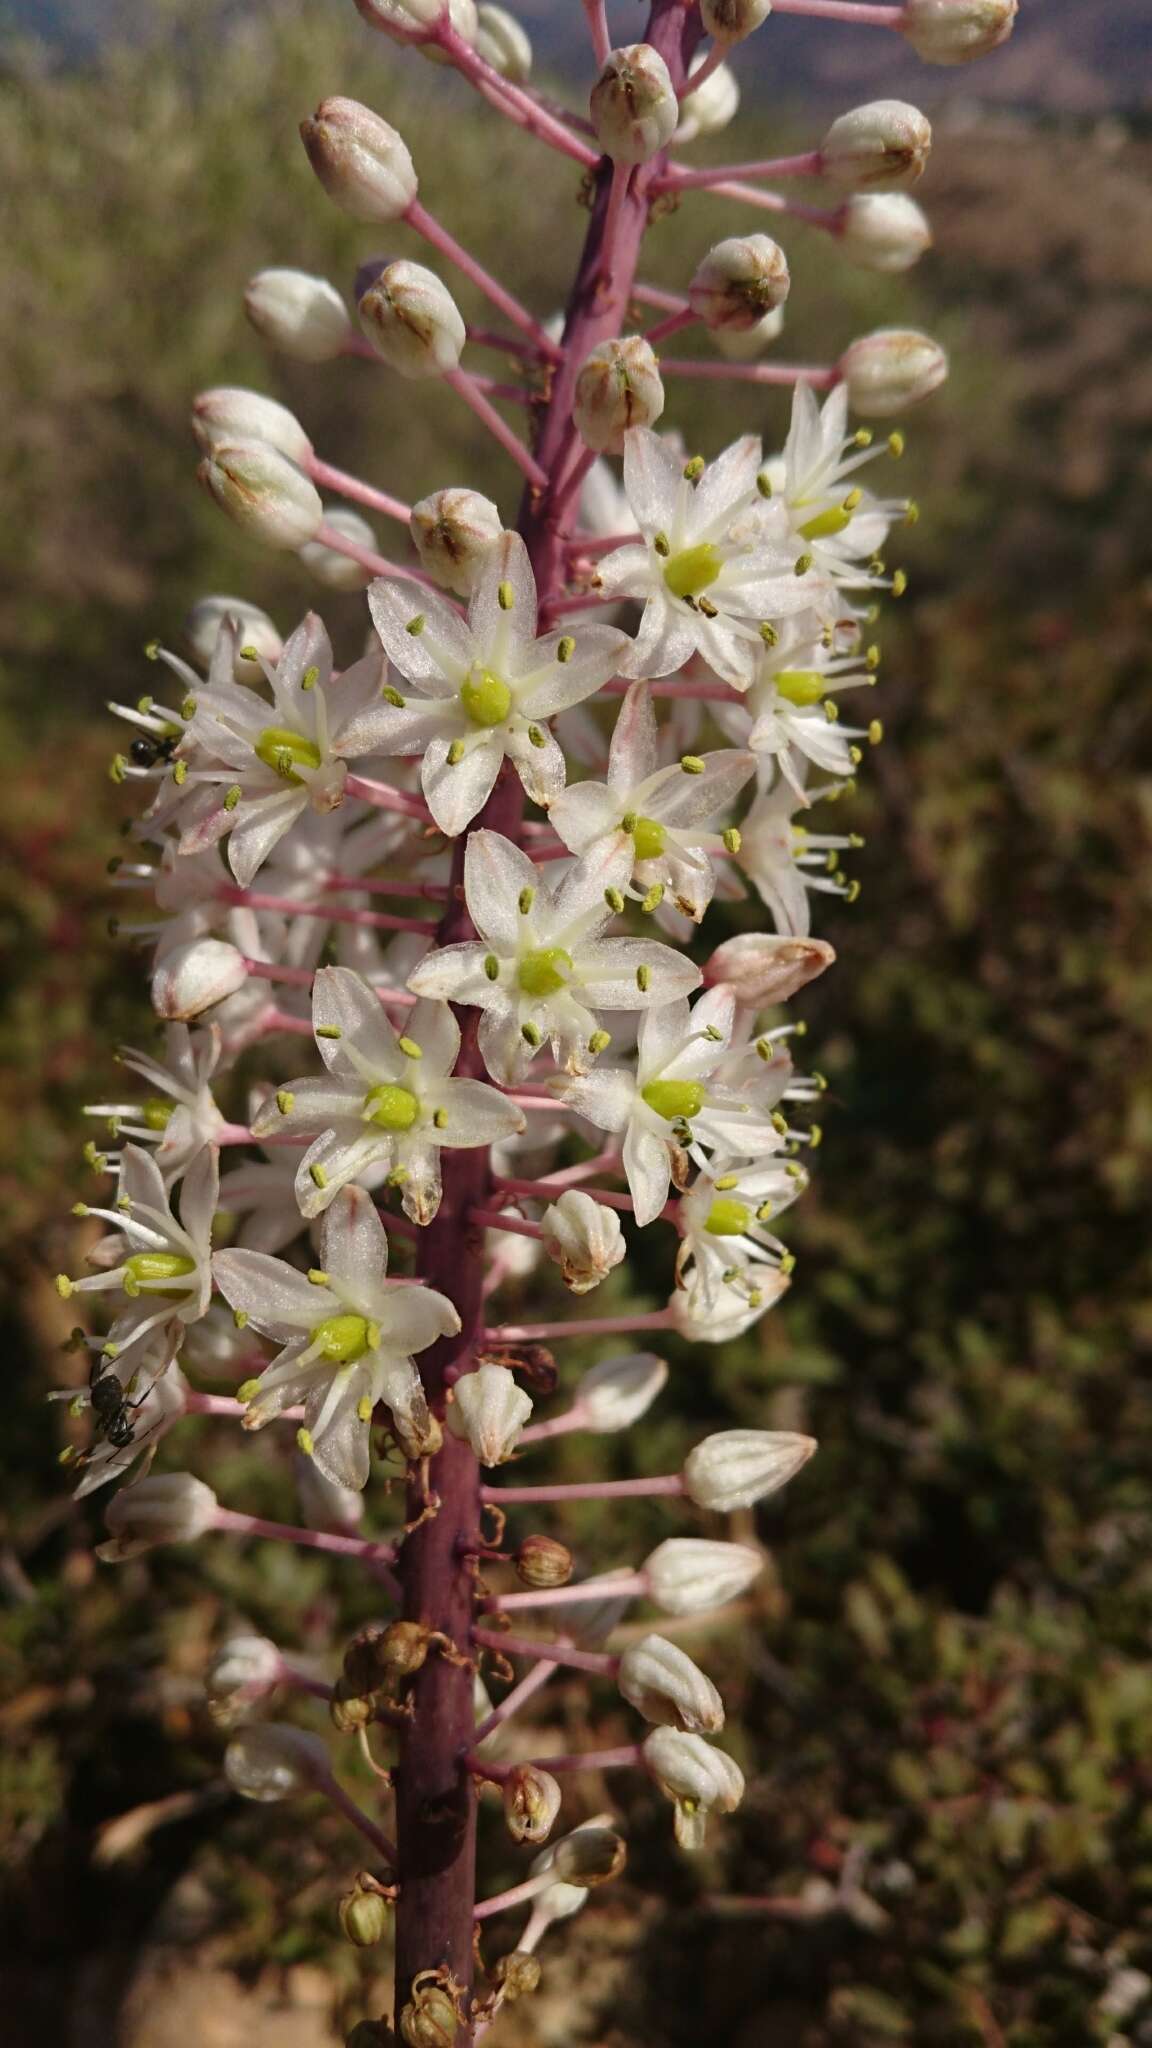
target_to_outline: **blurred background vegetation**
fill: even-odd
[[[1152,1428],[1150,759],[1146,532],[1152,385],[1150,144],[1136,127],[980,109],[942,126],[925,192],[938,249],[911,280],[871,279],[796,230],[787,352],[825,359],[867,325],[907,320],[941,334],[955,353],[953,382],[910,426],[905,475],[925,514],[906,544],[912,592],[885,624],[884,745],[855,803],[864,899],[824,918],[841,964],[799,1004],[831,1093],[817,1183],[790,1223],[799,1274],[785,1306],[738,1345],[703,1353],[670,1346],[673,1380],[654,1418],[605,1453],[618,1472],[665,1469],[705,1426],[810,1428],[822,1453],[758,1524],[774,1561],[743,1628],[687,1641],[723,1685],[751,1796],[699,1863],[672,1855],[667,1811],[629,1783],[630,1874],[545,1945],[545,1990],[502,2022],[508,2044],[754,2048],[1122,2048],[1152,2042]],[[450,399],[391,384],[370,365],[267,366],[239,311],[246,276],[279,262],[347,280],[373,243],[321,199],[297,144],[295,120],[328,91],[354,91],[405,130],[431,207],[538,308],[558,302],[582,225],[577,176],[476,110],[452,80],[384,49],[340,1],[227,14],[168,2],[142,40],[105,39],[80,69],[13,40],[0,84],[0,204],[4,273],[0,678],[4,1280],[0,1671],[9,2041],[26,2044],[318,2048],[382,2004],[381,1963],[339,1943],[332,1904],[358,1860],[341,1824],[311,1810],[242,1808],[219,1790],[219,1743],[199,1687],[207,1649],[239,1618],[311,1652],[371,1611],[348,1570],[214,1539],[109,1573],[89,1557],[101,1502],[73,1505],[56,1463],[62,1424],[44,1394],[77,1371],[50,1275],[76,1258],[68,1204],[88,1192],[79,1103],[108,1093],[111,1044],[145,1030],[135,963],[107,939],[104,870],[125,807],[103,772],[117,739],[103,702],[148,688],[143,641],[175,638],[190,600],[209,589],[248,595],[288,626],[309,598],[293,563],[252,553],[196,491],[183,420],[195,389],[229,381],[270,389],[304,417],[322,454],[406,495],[467,481],[515,507],[514,479]],[[197,1422],[168,1459],[210,1473],[223,1499],[274,1514],[290,1507],[288,1468]],[[670,384],[670,412],[708,455],[750,422],[781,438],[783,405]],[[730,212],[697,201],[653,232],[649,275],[677,285]],[[617,1564],[669,1529],[663,1514],[572,1520],[583,1566]],[[617,1706],[575,1682],[550,1693],[548,1738],[613,1740]],[[662,1245],[613,1294],[653,1306],[668,1287]],[[358,599],[321,600],[345,653],[363,631]],[[773,109],[773,146],[811,138],[811,120]],[[764,93],[744,133],[764,154]],[[490,1871],[519,1869],[491,1829]],[[563,1346],[566,1372],[597,1354]]]

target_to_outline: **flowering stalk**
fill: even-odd
[[[332,200],[366,224],[405,219],[516,331],[468,326],[441,277],[408,260],[368,263],[355,282],[361,336],[335,287],[296,271],[262,271],[246,293],[248,317],[272,346],[315,363],[370,352],[395,378],[448,384],[524,476],[516,524],[475,488],[441,486],[413,505],[326,462],[286,408],[251,391],[211,390],[194,407],[205,487],[240,526],[332,587],[365,590],[377,641],[343,673],[313,613],[285,641],[262,611],[231,597],[202,600],[185,633],[194,662],[157,650],[176,700],[117,707],[133,733],[113,772],[148,797],[136,832],[155,857],[122,866],[117,886],[154,889],[158,917],[121,928],[152,948],[152,1001],[168,1027],[163,1056],[124,1050],[125,1100],[92,1105],[111,1142],[88,1163],[116,1180],[89,1272],[58,1287],[102,1314],[98,1334],[79,1329],[94,1440],[78,1462],[82,1494],[145,1463],[108,1509],[108,1561],[215,1532],[311,1547],[371,1574],[390,1613],[354,1637],[331,1684],[253,1637],[223,1649],[209,1681],[215,1712],[244,1722],[225,1763],[235,1789],[260,1800],[319,1790],[373,1843],[385,1866],[340,1903],[344,1932],[366,1946],[395,1911],[395,2028],[407,2047],[478,2040],[506,2000],[534,1988],[541,1936],[622,1866],[620,1836],[594,1821],[545,1848],[523,1881],[477,1904],[477,1788],[496,1787],[515,1843],[546,1843],[571,1773],[638,1768],[673,1805],[676,1842],[699,1849],[708,1814],[736,1806],[744,1779],[722,1748],[723,1702],[704,1672],[659,1632],[600,1648],[632,1600],[677,1617],[736,1607],[763,1562],[754,1546],[677,1533],[635,1567],[576,1582],[563,1542],[506,1528],[518,1509],[648,1497],[721,1516],[750,1509],[797,1475],[816,1446],[797,1433],[733,1429],[704,1438],[677,1472],[617,1481],[491,1483],[487,1471],[573,1430],[606,1435],[639,1423],[668,1376],[658,1355],[626,1351],[591,1368],[558,1414],[530,1420],[557,1377],[553,1339],[682,1336],[701,1346],[740,1334],[783,1297],[794,1267],[778,1222],[805,1187],[821,1081],[796,1072],[781,1009],[835,957],[810,931],[813,896],[857,894],[842,865],[854,835],[811,828],[812,808],[848,793],[880,724],[842,719],[840,698],[874,684],[880,652],[866,639],[878,594],[904,587],[882,552],[909,505],[877,488],[873,463],[902,453],[902,437],[847,423],[898,416],[941,383],[947,361],[928,336],[887,328],[849,342],[828,367],[745,361],[778,333],[791,281],[785,251],[766,235],[733,236],[706,252],[679,294],[636,282],[652,202],[701,184],[776,208],[775,196],[682,166],[669,150],[725,124],[737,101],[724,55],[770,12],[763,0],[652,0],[644,42],[612,50],[603,0],[586,0],[596,78],[585,119],[554,109],[526,83],[532,55],[516,22],[491,8],[474,44],[441,0],[356,0],[372,27],[454,64],[490,106],[589,172],[591,215],[558,338],[421,207],[413,157],[386,121],[351,99],[327,99],[300,132]],[[744,176],[813,174],[836,190],[834,209],[798,208],[859,259],[897,269],[927,234],[901,190],[921,173],[931,136],[918,110],[887,100],[842,115],[816,151],[734,167]],[[148,1467],[162,1436],[201,1415],[296,1428],[299,1519],[278,1523],[221,1505],[203,1479]],[[491,1761],[486,1741],[561,1669],[613,1684],[651,1730],[642,1740],[518,1765]],[[659,432],[666,373],[792,387],[792,426],[776,456],[748,434],[708,464]],[[544,1260],[574,1295],[592,1291],[625,1259],[627,1229],[665,1226],[672,1294],[659,1309],[514,1322],[488,1298]],[[950,63],[1004,39],[1013,0],[908,0],[903,8],[777,0],[779,10],[896,29],[929,59]],[[348,1799],[315,1737],[263,1717],[278,1690],[327,1703],[338,1734],[393,1744],[387,1833]],[[489,345],[547,377],[528,444],[495,407],[528,394],[475,373],[461,357]],[[715,895],[760,897],[774,930],[742,932],[696,962],[690,949]],[[227,1117],[215,1089],[250,1048],[272,1042],[289,1077],[255,1083]],[[384,1456],[404,1482],[403,1512],[382,1536],[362,1534],[363,1495]],[[407,528],[417,563],[381,555],[362,513],[324,507],[321,488]],[[477,1923],[531,1906],[517,1946],[494,1962],[476,1946]],[[654,345],[699,326],[716,359],[658,358]],[[602,1141],[574,1164],[554,1160],[555,1136],[594,1127]],[[531,1667],[497,1707],[476,1702],[478,1674],[511,1684],[514,1657]],[[518,1610],[540,1609],[551,1635],[510,1634]],[[433,905],[426,916],[371,908],[374,895]],[[189,1385],[201,1370],[230,1377],[234,1395]],[[647,334],[629,331],[633,304],[659,309]],[[415,1269],[389,1278],[390,1237]]]

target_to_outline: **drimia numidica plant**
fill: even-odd
[[[163,693],[119,709],[132,731],[114,770],[146,800],[116,884],[155,907],[122,923],[149,945],[163,1053],[122,1052],[128,1099],[91,1106],[118,1134],[89,1164],[111,1181],[88,1273],[58,1287],[101,1313],[86,1347],[92,1444],[78,1461],[82,1494],[137,1470],[108,1508],[108,1560],[215,1531],[328,1551],[372,1575],[381,1615],[350,1642],[331,1685],[252,1634],[225,1641],[208,1676],[233,1788],[259,1801],[324,1794],[368,1843],[367,1866],[339,1904],[345,1934],[368,1945],[395,1919],[395,2012],[357,2027],[356,2041],[465,2048],[538,1981],[540,1939],[625,1861],[611,1815],[564,1828],[564,1789],[580,1771],[643,1773],[689,1854],[743,1793],[716,1686],[676,1642],[679,1620],[735,1599],[760,1570],[760,1553],[694,1518],[746,1508],[797,1476],[815,1445],[803,1435],[740,1428],[708,1436],[667,1476],[558,1485],[546,1479],[549,1440],[638,1426],[666,1379],[660,1333],[710,1347],[746,1331],[790,1285],[781,1218],[804,1189],[818,1081],[793,1067],[786,1003],[834,959],[809,929],[813,894],[854,895],[841,802],[880,726],[856,710],[876,678],[875,605],[902,577],[886,565],[890,533],[912,509],[886,486],[902,437],[885,427],[945,378],[944,351],[921,333],[887,327],[852,340],[831,365],[785,365],[772,354],[790,284],[786,251],[768,234],[740,231],[687,258],[683,296],[649,287],[637,269],[647,223],[672,206],[689,249],[694,190],[804,220],[874,270],[903,270],[930,239],[913,198],[932,140],[924,115],[896,99],[854,107],[803,155],[693,170],[679,151],[730,120],[739,96],[728,56],[774,12],[893,32],[931,63],[958,64],[1005,40],[1017,0],[653,0],[642,41],[613,49],[603,0],[585,0],[595,78],[585,114],[564,111],[530,85],[531,46],[511,14],[467,0],[358,0],[372,29],[456,67],[492,109],[579,166],[591,212],[564,315],[550,324],[521,304],[425,209],[406,142],[374,109],[333,96],[301,124],[305,150],[328,199],[369,226],[405,221],[430,257],[368,263],[355,281],[356,318],[329,281],[278,268],[251,279],[246,312],[274,348],[309,362],[370,355],[398,404],[446,387],[475,413],[524,476],[519,511],[443,477],[415,506],[324,462],[291,412],[250,390],[211,389],[194,404],[203,484],[238,525],[332,587],[365,589],[372,630],[365,656],[340,672],[313,612],[284,641],[262,611],[226,596],[197,603]],[[198,1414],[294,1432],[299,1527],[252,1516],[186,1472],[149,1469],[160,1438]],[[655,1312],[510,1323],[500,1295],[550,1260],[581,1297],[625,1258],[624,1218],[668,1246],[669,1303]],[[533,1506],[667,1495],[677,1525],[644,1560],[580,1581],[564,1543],[532,1529]],[[668,422],[668,377],[787,387],[792,419],[778,455],[750,433],[707,460]],[[540,1757],[510,1719],[569,1666],[617,1687],[636,1723],[625,1746]],[[494,1795],[526,1865],[511,1890],[476,1898],[476,1809]],[[771,929],[698,944],[713,897],[761,903]],[[340,1738],[364,1745],[379,1778],[379,1815],[363,1811],[338,1779]],[[621,1342],[557,1402],[556,1345],[573,1336]],[[617,1654],[606,1643],[636,1600],[656,1617]],[[322,491],[395,523],[389,558],[358,511],[332,508]],[[792,203],[763,181],[813,180],[826,203]],[[383,1535],[363,1533],[364,1500],[398,1504]],[[664,339],[692,331],[713,353],[659,355]],[[468,325],[449,285],[458,274],[487,322]]]

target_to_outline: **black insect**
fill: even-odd
[[[159,762],[171,762],[180,737],[177,732],[169,735],[155,736],[141,734],[131,741],[130,755],[134,764],[141,767],[151,767]]]
[[[94,1360],[89,1383],[89,1395],[96,1436],[105,1438],[115,1449],[124,1448],[133,1442],[135,1434],[133,1411],[141,1406],[146,1395],[134,1402],[127,1401],[123,1387],[116,1374],[105,1369],[102,1359]]]

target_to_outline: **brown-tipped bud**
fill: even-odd
[[[340,295],[328,280],[289,268],[270,268],[255,274],[246,286],[244,296],[245,311],[252,326],[271,346],[294,359],[310,362],[327,361],[341,354],[355,335],[350,316]]]
[[[358,1947],[366,1948],[374,1946],[383,1938],[390,1924],[391,1912],[389,1901],[383,1893],[372,1885],[365,1887],[358,1878],[356,1885],[340,1899],[338,1911],[342,1929],[348,1940]]]
[[[756,327],[766,314],[782,306],[791,287],[787,258],[778,244],[768,235],[756,233],[727,239],[715,245],[701,261],[689,285],[688,296],[693,312],[710,330],[742,332]]]
[[[561,1807],[562,1797],[560,1785],[550,1774],[532,1765],[520,1765],[513,1768],[503,1783],[503,1806],[508,1829],[516,1841],[540,1844],[547,1840]]]
[[[533,60],[532,45],[520,22],[499,5],[482,4],[477,9],[476,49],[503,78],[514,84],[525,84],[531,75]]]
[[[576,380],[573,415],[584,444],[600,453],[622,454],[625,433],[634,426],[652,426],[663,413],[665,398],[656,355],[648,342],[638,336],[602,341],[587,358]]]
[[[413,506],[408,526],[424,569],[459,596],[471,596],[478,575],[504,528],[497,505],[485,496],[465,488],[452,487],[435,492]]]
[[[336,96],[324,100],[313,115],[300,124],[300,133],[313,168],[323,187],[343,211],[360,220],[382,222],[401,217],[417,194],[417,179],[410,155],[400,135],[371,110],[352,99]]]
[[[949,358],[939,343],[914,330],[882,329],[853,341],[840,359],[839,370],[848,387],[849,404],[863,419],[895,416],[932,394],[947,379]]]
[[[421,1669],[428,1657],[431,1632],[425,1625],[410,1621],[397,1621],[386,1626],[379,1640],[377,1654],[383,1671],[398,1677],[407,1677]]]
[[[731,986],[739,1003],[751,1008],[783,1003],[826,970],[835,961],[835,951],[826,941],[765,934],[743,933],[721,943],[704,966],[705,986]]]
[[[569,1583],[573,1569],[573,1557],[567,1547],[558,1541],[542,1534],[533,1534],[525,1538],[521,1543],[515,1557],[516,1572],[523,1584],[534,1589],[553,1589]]]
[[[701,0],[701,16],[705,30],[719,44],[727,46],[743,40],[762,24],[771,12],[772,0]]]
[[[313,538],[324,517],[321,498],[307,475],[281,451],[264,440],[216,446],[199,464],[198,477],[215,501],[247,534],[275,549],[296,550]]]
[[[449,290],[431,270],[407,259],[400,259],[384,267],[357,301],[362,329],[374,348],[398,374],[413,379],[444,375],[458,367],[466,336],[464,321]]]
[[[518,1997],[536,1992],[541,1981],[542,1969],[537,1957],[525,1951],[514,1951],[496,1960],[490,1973],[493,1981],[501,1991],[504,2003],[512,2003]]]
[[[895,193],[858,193],[849,198],[839,210],[835,232],[845,253],[860,266],[883,273],[898,273],[912,267],[932,244],[931,227],[922,209],[907,194]]]
[[[819,152],[821,174],[831,183],[844,190],[896,191],[915,183],[923,173],[932,147],[932,128],[926,117],[914,106],[898,100],[881,100],[857,107],[841,115],[828,129]]]
[[[604,153],[619,165],[645,164],[671,140],[679,122],[679,102],[665,61],[649,44],[640,43],[611,51],[590,96],[590,111],[595,135]]]
[[[399,2023],[401,2036],[408,2048],[453,2048],[459,2031],[459,2013],[450,1992],[440,1984],[433,1983],[420,1986],[412,1999],[402,2010]]]
[[[313,453],[310,439],[296,416],[285,406],[261,393],[241,387],[215,387],[199,394],[193,403],[191,421],[193,436],[201,450],[208,454],[218,447],[265,441],[297,464],[306,464]]]
[[[610,1881],[620,1874],[627,1860],[627,1849],[623,1839],[615,1830],[605,1827],[587,1826],[579,1829],[556,1844],[552,1857],[551,1866],[558,1880],[585,1888],[591,1888]]]
[[[897,25],[915,51],[924,61],[955,66],[986,54],[1004,42],[1012,32],[1019,0],[906,0]]]

